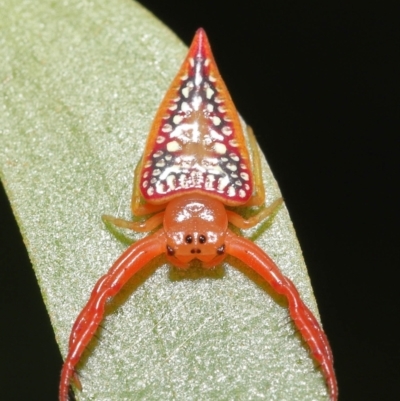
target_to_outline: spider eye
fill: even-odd
[[[200,235],[199,237],[199,241],[202,245],[203,244],[206,242],[206,237],[204,235]]]
[[[224,254],[225,252],[225,246],[224,244],[217,249],[217,254],[220,255]]]
[[[169,256],[173,256],[175,253],[174,249],[168,245],[166,246],[167,252],[167,253]]]
[[[191,244],[193,239],[192,240],[192,236],[191,235],[187,235],[185,239],[186,241],[186,243]]]

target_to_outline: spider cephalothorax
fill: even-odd
[[[225,242],[226,232],[228,225],[228,217],[225,208],[221,202],[212,198],[201,195],[194,195],[176,198],[169,202],[165,211],[163,228],[165,232],[167,240],[167,258],[173,264],[179,267],[187,267],[192,260],[197,259],[201,261],[205,267],[212,267],[221,262],[225,256]]]

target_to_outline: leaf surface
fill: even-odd
[[[4,0],[0,8],[0,174],[25,241],[62,353],[66,354],[69,334],[74,320],[85,303],[97,279],[104,274],[126,246],[107,230],[100,219],[104,213],[130,219],[129,206],[134,168],[140,156],[155,111],[185,55],[186,49],[173,34],[137,3],[120,0],[109,2],[99,1]],[[98,335],[101,341],[94,341],[79,367],[83,388],[77,395],[79,400],[229,400],[326,400],[325,382],[290,321],[285,303],[246,267],[229,258],[222,268],[209,273],[194,269],[184,275],[168,266],[162,258],[158,258],[127,286],[109,305],[107,316]],[[307,305],[317,313],[316,306],[303,260],[287,211],[282,208],[271,226],[249,234],[277,263],[285,274],[294,281]],[[263,166],[268,203],[279,197],[279,191],[265,161]]]

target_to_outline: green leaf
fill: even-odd
[[[171,32],[138,4],[122,0],[102,1],[3,0],[0,10],[0,162],[1,176],[25,241],[62,353],[66,354],[69,334],[75,318],[85,303],[97,279],[104,274],[126,246],[108,231],[100,219],[103,212],[130,219],[129,205],[134,168],[139,158],[156,108],[185,55],[185,48]],[[97,342],[92,343],[80,366],[83,391],[76,394],[80,400],[202,400],[255,399],[282,400],[323,400],[327,395],[324,380],[290,321],[285,304],[247,268],[230,259],[220,268],[208,274],[195,269],[183,275],[158,258],[127,286],[111,304]],[[277,215],[271,227],[263,231],[256,241],[278,264],[284,273],[294,281],[307,305],[317,313],[308,277],[287,211],[283,208]],[[279,196],[278,189],[265,161],[263,166],[269,203]]]

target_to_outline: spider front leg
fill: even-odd
[[[59,391],[59,401],[68,401],[68,392],[71,381],[80,389],[80,383],[75,373],[75,368],[87,346],[93,337],[104,315],[106,301],[111,297],[115,296],[128,280],[150,261],[160,254],[165,252],[166,240],[164,230],[160,230],[155,233],[138,241],[130,246],[116,261],[107,273],[99,279],[95,286],[87,303],[79,315],[74,324],[70,335],[69,344],[69,350],[62,369]]]
[[[228,230],[226,237],[226,252],[242,261],[262,277],[273,289],[276,293],[286,296],[288,303],[290,316],[310,350],[313,357],[320,366],[328,387],[331,401],[337,401],[338,395],[338,389],[333,364],[333,358],[331,349],[325,333],[312,313],[304,303],[293,283],[286,277],[282,273],[270,257],[251,241],[239,236]]]

